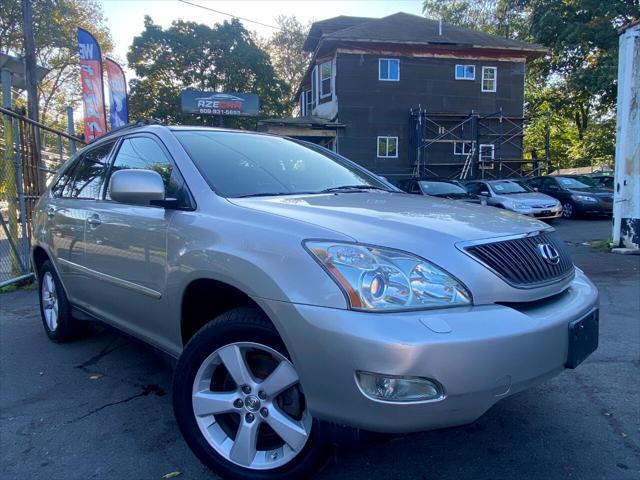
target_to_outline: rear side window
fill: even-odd
[[[81,159],[81,157],[76,157],[70,161],[68,165],[65,166],[60,176],[54,185],[51,190],[53,195],[56,197],[61,197],[64,189],[69,181],[72,180],[75,169],[78,163]]]
[[[62,196],[65,197],[83,199],[99,199],[104,182],[108,166],[109,155],[113,147],[115,142],[109,142],[94,148],[82,154],[81,158],[73,170],[73,180],[68,180],[62,191]]]
[[[113,163],[111,174],[119,170],[130,169],[138,169],[153,170],[160,174],[165,184],[166,194],[167,198],[174,198],[188,203],[187,199],[183,198],[186,194],[184,187],[184,183],[179,173],[173,166],[171,161],[158,142],[149,137],[134,137],[130,138],[126,138],[122,143],[117,153]],[[110,195],[107,191],[107,199]]]

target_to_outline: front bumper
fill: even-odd
[[[514,212],[536,218],[542,220],[559,218],[562,214],[562,206],[555,207],[543,208],[538,208],[516,209],[513,210]]]
[[[576,213],[583,214],[608,215],[612,214],[613,208],[613,202],[605,202],[600,201],[596,202],[574,202]]]
[[[536,384],[561,372],[567,359],[568,343],[568,324],[598,307],[598,289],[579,271],[575,279],[566,291],[545,301],[511,307],[497,304],[429,311],[397,313],[368,313],[303,305],[260,299],[255,299],[274,320],[297,368],[310,411],[318,419],[378,432],[404,433],[465,424],[475,420],[500,399]],[[392,403],[374,400],[363,395],[356,383],[355,374],[357,370],[393,375],[426,377],[437,380],[445,389],[445,398],[435,401],[411,403]]]

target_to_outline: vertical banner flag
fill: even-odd
[[[103,84],[102,63],[100,48],[94,37],[87,31],[79,27],[77,32],[80,60],[84,115],[84,131],[86,140],[92,140],[102,135],[107,132]]]
[[[110,113],[109,117],[111,129],[128,124],[128,104],[125,75],[121,67],[113,60],[106,58],[105,64],[108,80],[109,93]]]

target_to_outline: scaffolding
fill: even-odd
[[[455,179],[490,178],[510,178],[523,176],[523,166],[529,175],[539,175],[550,168],[548,142],[548,134],[545,143],[545,157],[543,165],[537,158],[523,159],[523,138],[525,117],[513,117],[504,115],[501,109],[495,113],[484,116],[472,110],[469,114],[428,112],[425,108],[420,106],[410,109],[410,122],[409,141],[413,178],[440,177]],[[456,161],[441,161],[452,156]],[[447,151],[443,151],[446,144],[452,147]]]

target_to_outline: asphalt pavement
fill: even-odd
[[[576,264],[589,275],[601,291],[601,332],[599,349],[576,370],[566,372],[542,385],[502,400],[478,420],[467,426],[418,434],[380,443],[359,444],[338,449],[317,479],[456,479],[619,479],[640,479],[640,257],[611,254],[583,243],[609,237],[611,220],[559,220],[555,226],[569,244]],[[102,328],[81,341],[60,345],[49,342],[41,327],[35,290],[0,294],[0,478],[5,479],[162,479],[164,475],[179,473],[178,479],[210,479],[217,478],[203,467],[182,441],[171,408],[171,367],[150,348],[117,333]]]

